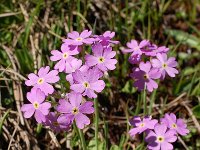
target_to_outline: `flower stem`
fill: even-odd
[[[74,124],[75,129],[79,136],[79,138],[81,142],[82,148],[83,150],[87,150],[85,140],[85,138],[82,130],[77,127],[75,123]]]
[[[98,101],[96,97],[94,100],[95,114],[95,143],[96,147],[95,145],[96,150],[98,150],[98,126],[99,120],[98,107]]]
[[[146,97],[146,83],[144,88],[143,95],[143,100],[144,112],[143,110],[144,116],[147,114],[147,106],[146,102],[147,104]]]

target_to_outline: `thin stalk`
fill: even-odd
[[[79,136],[79,137],[82,147],[83,150],[87,150],[85,140],[85,138],[82,130],[77,127],[75,123],[74,124],[75,129]]]
[[[146,102],[147,104],[146,99],[146,83],[144,88],[143,95],[143,100],[144,112],[143,110],[144,116],[147,114],[147,106]]]
[[[98,126],[99,120],[98,107],[98,101],[96,97],[94,100],[95,114],[95,143],[96,147],[95,145],[96,150],[98,150]]]

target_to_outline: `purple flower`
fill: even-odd
[[[102,44],[102,45],[108,47],[106,46],[110,46],[111,42],[113,44],[118,44],[119,42],[120,41],[116,41],[110,40],[115,36],[115,32],[107,31],[102,35],[96,36],[96,41],[97,41]]]
[[[186,123],[184,123],[183,119],[177,119],[175,114],[171,113],[169,114],[165,114],[165,117],[161,119],[161,122],[167,125],[168,127],[169,128],[174,130],[181,135],[187,135],[189,133],[189,129],[188,131]]]
[[[66,119],[71,121],[72,123],[75,119],[76,124],[78,128],[83,129],[85,125],[89,125],[90,123],[90,119],[84,114],[92,114],[94,112],[93,103],[93,102],[88,101],[82,104],[81,103],[82,99],[82,95],[78,93],[71,93],[67,96],[69,97],[69,102],[63,99],[59,100],[59,105],[57,107],[57,111],[64,114],[59,117],[60,120],[66,120]]]
[[[82,31],[80,35],[77,31],[73,31],[70,33],[68,33],[68,39],[64,39],[63,42],[68,45],[77,45],[77,46],[85,44],[83,43],[88,44],[92,44],[94,42],[94,38],[88,38],[91,36],[92,32],[93,31],[84,30],[83,33]]]
[[[129,57],[128,61],[132,64],[139,64],[141,61],[141,55],[135,54],[137,55],[133,55]]]
[[[21,107],[21,111],[24,112],[24,117],[26,118],[30,118],[35,112],[34,118],[35,116],[36,121],[39,123],[45,122],[46,120],[45,116],[48,115],[50,107],[51,107],[51,104],[48,102],[44,102],[45,98],[45,94],[39,89],[34,89],[34,88],[31,90],[32,91],[27,93],[27,98],[31,104],[25,104]]]
[[[175,142],[177,139],[176,135],[175,137],[175,132],[172,130],[168,130],[167,132],[167,126],[164,124],[156,124],[154,128],[154,131],[150,130],[145,139],[148,143],[148,146],[147,146],[149,150],[171,150],[173,149],[173,145],[171,143]]]
[[[144,54],[147,56],[155,56],[159,53],[167,53],[169,50],[170,49],[165,46],[158,47],[158,46],[154,44],[150,44],[144,49],[143,50]]]
[[[152,92],[154,88],[155,89],[158,88],[158,84],[154,81],[154,79],[158,79],[160,76],[159,72],[157,71],[159,70],[151,67],[151,63],[149,62],[143,63],[145,62],[141,62],[139,65],[139,68],[134,68],[133,71],[130,76],[136,80],[134,83],[134,86],[138,88],[139,90],[143,90],[145,86],[146,83],[147,90],[150,92]]]
[[[174,57],[169,57],[171,58],[167,59],[167,54],[163,53],[161,54],[159,53],[156,55],[157,59],[152,59],[152,66],[159,69],[159,70],[161,74],[162,79],[166,78],[165,77],[166,71],[167,73],[170,77],[175,77],[175,74],[178,74],[178,70],[173,67],[176,67],[177,66],[177,62],[176,62]]]
[[[78,59],[73,59],[71,62],[71,63],[66,64],[66,68],[68,68],[66,71],[66,73],[68,73],[67,77],[66,75],[66,80],[70,82],[70,84],[73,84],[73,78],[72,73],[74,72],[81,67],[82,63],[82,60]]]
[[[61,132],[59,131],[64,130],[66,131],[69,130],[70,126],[71,126],[71,122],[70,121],[66,119],[62,119],[58,118],[55,112],[50,112],[46,117],[46,122],[43,124],[46,126],[48,126],[53,130],[57,132]]]
[[[117,60],[112,58],[116,55],[116,53],[114,50],[113,52],[111,47],[106,48],[102,48],[104,47],[99,43],[98,43],[94,45],[93,44],[92,50],[94,54],[95,55],[86,55],[85,57],[86,63],[89,67],[93,66],[97,66],[100,70],[105,71],[109,70],[113,70],[117,67],[115,65],[117,62]]]
[[[142,118],[135,116],[137,117],[134,117],[131,121],[130,119],[130,124],[134,126],[134,128],[132,128],[129,132],[130,136],[132,136],[132,137],[136,135],[137,133],[141,134],[143,132],[148,130],[149,129],[154,129],[155,124],[156,124],[159,122],[155,119],[152,120],[151,117],[147,117],[143,118],[143,120],[140,119]]]
[[[58,69],[59,71],[60,72],[61,72],[68,69],[67,66],[69,66],[71,61],[76,58],[72,57],[74,55],[78,54],[78,52],[73,50],[70,50],[70,47],[68,45],[64,44],[61,47],[61,52],[57,50],[52,50],[51,53],[53,56],[50,57],[50,60],[54,61],[58,61],[54,67],[54,69]]]
[[[104,89],[105,85],[104,81],[99,79],[102,75],[102,74],[98,69],[94,68],[95,69],[90,69],[87,71],[81,72],[83,71],[77,70],[73,73],[72,74],[74,82],[70,87],[70,89],[78,93],[82,93],[83,96],[87,96],[86,95],[90,98],[96,98],[97,96],[94,91],[96,91],[98,93],[102,91]]]
[[[29,74],[28,76],[29,80],[26,80],[25,83],[27,86],[33,86],[33,88],[39,88],[43,93],[44,91],[45,95],[51,94],[55,91],[54,90],[53,86],[48,83],[57,83],[55,82],[59,81],[58,71],[57,70],[53,70],[49,72],[50,68],[49,66],[45,66],[47,67],[43,67],[39,69],[38,75],[37,75],[33,73]]]
[[[146,47],[148,45],[149,41],[148,40],[144,40],[142,41],[138,44],[139,43],[135,40],[131,40],[131,42],[128,42],[127,45],[128,49],[124,49],[123,52],[126,53],[133,53],[130,55],[134,56],[132,55],[142,55],[143,53],[142,48]]]

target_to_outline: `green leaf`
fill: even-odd
[[[96,146],[95,143],[96,145],[95,140],[93,137],[92,141],[91,139],[88,145],[88,150],[96,150]],[[106,147],[105,141],[100,142],[102,141],[97,142],[99,143],[98,148],[99,150],[103,150],[107,148]]]
[[[111,150],[121,150],[120,147],[116,145],[112,145],[110,149]]]
[[[173,37],[178,41],[182,43],[183,44],[189,45],[190,47],[195,48],[199,50],[200,50],[200,39],[194,36],[183,31],[177,30],[167,29],[165,30],[166,34],[168,34]]]
[[[198,118],[200,118],[200,104],[198,105],[195,106],[195,108],[194,106],[192,110],[194,115]]]
[[[2,127],[5,120],[7,118],[10,111],[10,110],[9,108],[3,116],[1,120],[0,121],[0,136],[2,132]]]

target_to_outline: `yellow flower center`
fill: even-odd
[[[90,84],[88,82],[84,82],[83,84],[85,88],[89,88],[90,86]]]
[[[34,102],[33,105],[34,108],[37,109],[39,108],[39,103],[38,102]]]
[[[59,123],[55,121],[56,122],[51,123],[55,126],[59,126]]]
[[[144,79],[148,79],[148,75],[146,74],[142,77],[144,77]]]
[[[158,136],[157,139],[157,141],[161,143],[162,142],[164,142],[164,137],[160,136]]]
[[[68,58],[68,53],[66,51],[63,55],[63,58],[66,59]]]
[[[177,128],[177,126],[174,122],[172,125],[172,128]]]
[[[145,125],[145,123],[142,123],[138,126],[140,127],[144,127]]]
[[[37,82],[38,84],[42,84],[44,81],[44,79],[43,78],[39,78]]]
[[[168,65],[164,63],[162,66],[164,68],[168,67],[166,66]]]
[[[72,110],[72,114],[76,115],[77,113],[78,115],[79,111],[77,107],[74,107]]]
[[[98,58],[99,63],[103,63],[105,61],[104,57],[99,57],[99,60]]]
[[[75,39],[77,40],[75,41],[82,41],[84,39],[80,37],[79,37]]]

